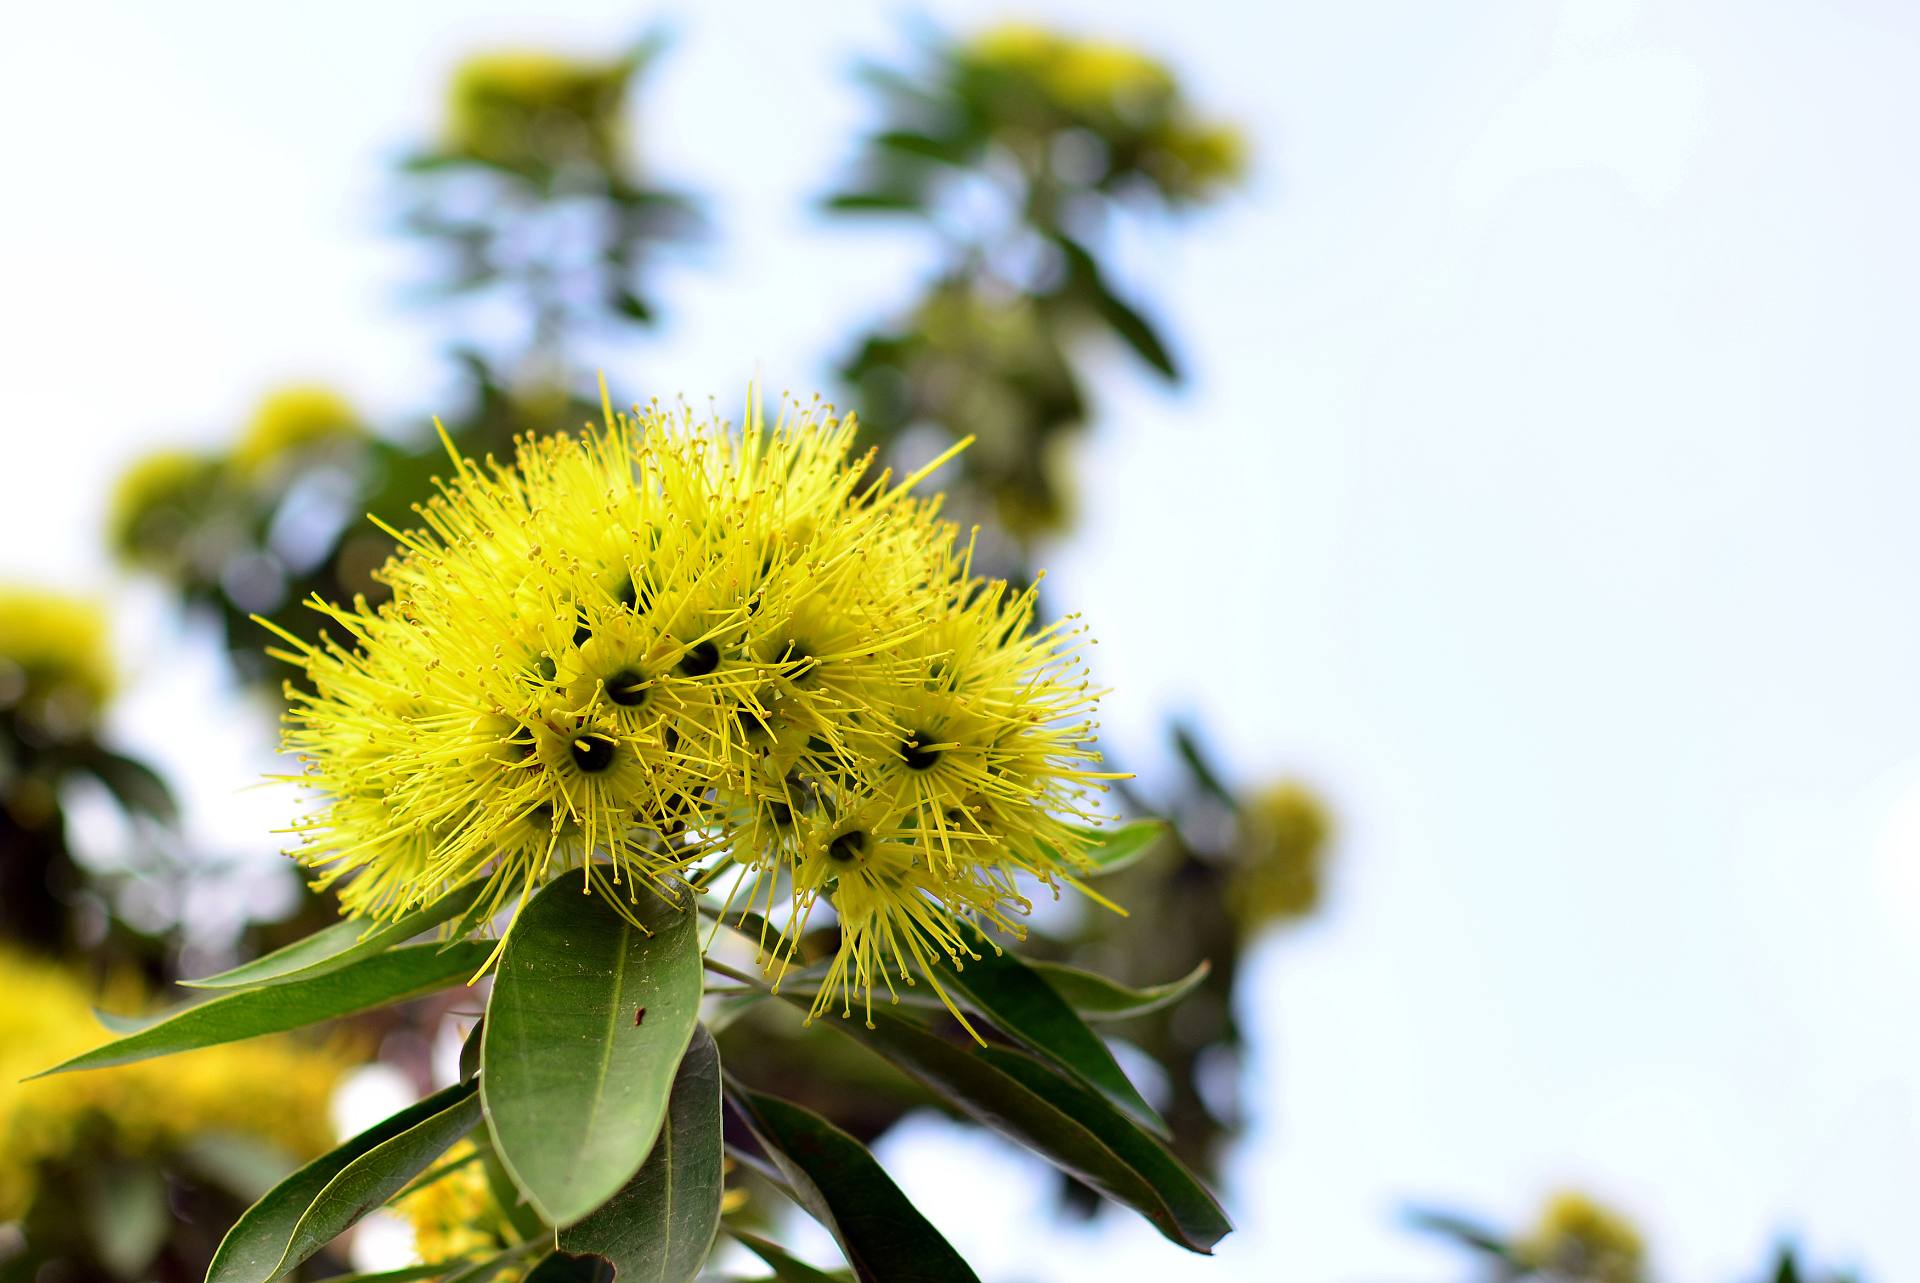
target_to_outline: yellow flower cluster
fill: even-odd
[[[1325,808],[1312,792],[1298,784],[1282,780],[1263,789],[1250,799],[1240,820],[1241,834],[1229,895],[1230,904],[1243,930],[1250,935],[1270,924],[1305,916],[1317,906],[1321,896],[1326,844],[1332,826]]]
[[[40,1171],[50,1161],[83,1161],[99,1153],[143,1159],[162,1157],[199,1136],[224,1133],[264,1141],[300,1161],[318,1155],[335,1142],[327,1111],[335,1084],[352,1060],[337,1049],[314,1049],[283,1038],[268,1038],[210,1048],[166,1059],[23,1082],[24,1077],[97,1044],[100,1036],[83,982],[62,967],[0,949],[0,1218],[0,1223],[25,1216],[33,1203]],[[122,985],[121,999],[138,993],[135,986]]]
[[[395,1202],[395,1209],[413,1228],[416,1252],[422,1264],[435,1264],[494,1254],[513,1244],[516,1235],[491,1190],[479,1153],[470,1140],[462,1140],[444,1154],[440,1164],[449,1169]]]
[[[446,147],[451,154],[531,176],[542,175],[569,165],[586,165],[618,171],[622,135],[621,109],[635,63],[630,59],[611,62],[582,60],[537,50],[511,50],[472,56],[456,70],[451,86],[445,131]]]
[[[582,869],[588,887],[716,886],[731,869],[734,902],[769,913],[786,897],[785,955],[823,899],[836,908],[843,941],[816,1008],[932,969],[970,953],[956,916],[979,917],[1010,930],[1030,906],[1015,882],[1024,873],[1056,888],[1084,863],[1093,793],[1103,788],[1077,625],[1036,625],[1034,595],[971,574],[971,552],[914,487],[934,466],[899,482],[848,455],[856,425],[814,407],[766,428],[753,406],[744,432],[656,408],[584,432],[523,441],[514,467],[461,461],[380,576],[394,595],[377,609],[323,607],[350,635],[280,656],[304,665],[313,693],[292,690],[286,743],[321,805],[295,827],[306,843],[295,851],[355,914],[389,918],[463,883],[485,879],[481,910],[493,915],[559,870]]]
[[[1072,120],[1105,135],[1118,131],[1135,161],[1171,194],[1198,198],[1238,180],[1246,170],[1245,138],[1231,125],[1195,119],[1182,98],[1176,78],[1164,63],[1137,49],[1110,41],[1086,39],[1016,21],[995,26],[978,34],[959,51],[964,66],[1028,82]]]
[[[252,477],[272,467],[292,453],[335,441],[356,439],[366,432],[359,414],[345,397],[326,386],[297,384],[276,389],[262,399],[233,449],[231,464],[241,475]]]
[[[44,709],[49,704],[65,705],[73,718],[86,719],[109,698],[116,684],[105,612],[94,602],[29,587],[0,587],[0,708]]]
[[[1532,1271],[1550,1278],[1589,1283],[1644,1283],[1646,1276],[1644,1241],[1630,1220],[1579,1193],[1562,1192],[1551,1197],[1533,1231],[1516,1245],[1518,1258]]]

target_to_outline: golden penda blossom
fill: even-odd
[[[262,399],[234,448],[229,463],[243,477],[255,477],[271,469],[290,456],[328,444],[357,439],[366,434],[363,420],[350,401],[334,390],[320,385],[293,385],[276,390]]]
[[[1097,693],[1084,672],[1078,622],[1039,623],[1036,593],[973,575],[970,549],[916,487],[930,469],[898,481],[849,453],[856,426],[815,404],[766,427],[752,405],[745,430],[656,407],[575,433],[522,440],[514,464],[461,460],[378,577],[393,593],[380,607],[319,605],[344,635],[280,654],[305,668],[312,691],[292,690],[285,741],[315,802],[294,852],[354,915],[389,919],[463,884],[482,883],[477,921],[523,902],[536,885],[569,870],[617,906],[694,886],[734,909],[782,919],[768,964],[778,971],[822,906],[833,906],[843,943],[814,1005],[850,1011],[876,989],[911,983],[971,954],[962,916],[1015,932],[1030,906],[1021,886],[1072,883],[1106,779],[1093,746]]]
[[[1548,1201],[1535,1228],[1515,1246],[1518,1257],[1533,1271],[1545,1277],[1575,1283],[1646,1283],[1645,1247],[1638,1230],[1627,1218],[1580,1193],[1560,1192]]]
[[[105,612],[96,602],[26,586],[0,586],[0,709],[17,709],[34,721],[55,730],[78,730],[112,695],[116,682]]]
[[[267,1143],[291,1160],[304,1161],[326,1150],[336,1140],[329,1122],[329,1103],[338,1080],[356,1059],[338,1046],[316,1047],[280,1036],[201,1049],[161,1061],[141,1061],[98,1071],[21,1081],[27,1076],[98,1043],[101,1031],[92,1014],[93,996],[79,978],[63,968],[0,948],[0,1220],[23,1219],[32,1209],[43,1168],[49,1163],[82,1163],[112,1159],[161,1160],[209,1132],[236,1135]],[[139,1002],[139,985],[122,982],[113,998]]]

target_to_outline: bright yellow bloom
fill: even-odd
[[[109,698],[116,684],[105,612],[96,604],[86,600],[28,587],[0,587],[0,708],[21,706],[40,716],[57,711],[63,721],[85,721]]]
[[[1646,1277],[1644,1244],[1636,1228],[1624,1217],[1579,1193],[1563,1192],[1551,1197],[1533,1231],[1516,1246],[1519,1257],[1531,1269],[1542,1276],[1571,1283],[1643,1283]]]
[[[330,388],[311,385],[293,385],[275,391],[263,398],[232,452],[231,463],[242,476],[253,476],[271,468],[290,454],[323,444],[360,437],[365,431],[362,419],[348,400]]]
[[[208,1133],[228,1133],[267,1142],[295,1161],[313,1157],[334,1143],[328,1109],[334,1085],[352,1060],[339,1050],[306,1047],[288,1038],[264,1038],[81,1074],[59,1075],[24,1083],[20,1079],[98,1043],[100,1031],[92,1016],[89,991],[78,978],[55,964],[0,950],[0,1112],[0,1223],[27,1214],[44,1163],[103,1157],[159,1158]],[[137,995],[137,986],[121,985],[120,999]]]
[[[514,466],[462,461],[379,577],[394,593],[382,606],[323,607],[347,636],[281,655],[304,666],[313,691],[292,690],[287,740],[318,803],[296,852],[353,914],[392,917],[453,887],[481,879],[484,908],[498,911],[555,873],[582,869],[584,884],[633,896],[737,872],[735,900],[768,913],[789,900],[785,951],[822,902],[840,912],[843,960],[818,1005],[931,970],[968,952],[953,918],[966,913],[1012,930],[1029,905],[1015,884],[1025,874],[1057,890],[1080,864],[1095,794],[1106,786],[1092,744],[1095,694],[1080,667],[1078,626],[1035,626],[1035,594],[980,580],[932,501],[848,454],[855,425],[814,408],[736,433],[682,411],[609,417],[605,428],[523,441]]]

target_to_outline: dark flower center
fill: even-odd
[[[646,677],[631,669],[623,669],[605,680],[605,687],[608,698],[622,707],[636,707],[644,703],[649,692]]]
[[[679,662],[679,670],[688,676],[697,677],[707,675],[716,669],[720,660],[720,649],[710,640],[704,640],[694,645],[687,650]]]
[[[931,769],[938,761],[941,755],[940,750],[924,747],[933,737],[919,730],[911,731],[902,742],[900,753],[901,758],[910,769],[917,771],[925,771]]]
[[[839,863],[852,863],[858,860],[865,852],[868,845],[868,836],[863,830],[851,830],[833,839],[828,848],[828,856]]]
[[[587,773],[598,773],[609,769],[613,763],[617,746],[614,740],[607,736],[596,734],[576,736],[571,745],[573,760],[580,770]]]

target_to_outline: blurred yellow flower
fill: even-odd
[[[62,1075],[23,1083],[22,1078],[98,1043],[100,1033],[85,984],[65,968],[0,949],[0,1154],[0,1222],[23,1217],[33,1204],[41,1167],[52,1161],[113,1157],[157,1159],[206,1134],[238,1135],[266,1143],[301,1161],[315,1156],[335,1143],[328,1110],[336,1080],[354,1060],[339,1047],[313,1048],[283,1037],[259,1039],[83,1074]],[[137,982],[113,985],[118,1006],[138,997]]]
[[[232,452],[231,464],[242,476],[255,476],[294,452],[329,442],[359,437],[365,433],[363,421],[350,402],[336,391],[319,385],[292,385],[274,391],[262,399]]]
[[[1130,105],[1173,94],[1176,82],[1164,64],[1140,51],[1115,42],[1080,39],[1025,23],[1009,22],[979,33],[967,47],[966,55],[977,64],[1013,71],[1030,77],[1067,108],[1093,112],[1124,112]]]
[[[170,449],[151,453],[135,461],[117,480],[110,502],[107,529],[109,546],[115,555],[130,565],[164,562],[192,523],[192,515],[218,473],[219,461],[193,451]]]
[[[111,696],[115,683],[106,615],[100,606],[84,599],[24,586],[0,586],[0,708],[26,708],[38,718],[56,707],[84,722]]]
[[[458,67],[451,84],[444,144],[451,154],[538,178],[569,166],[587,166],[616,171],[620,169],[623,100],[635,64],[630,59],[611,62],[577,59],[540,50],[513,50],[473,55]]]
[[[1625,1217],[1576,1192],[1560,1192],[1549,1200],[1533,1230],[1515,1246],[1517,1255],[1525,1267],[1542,1276],[1571,1283],[1644,1283],[1646,1276],[1644,1243],[1636,1228]]]
[[[395,1202],[395,1210],[408,1221],[414,1232],[415,1249],[422,1265],[449,1262],[495,1253],[513,1244],[516,1238],[504,1212],[492,1193],[479,1152],[471,1141],[463,1140],[445,1153],[439,1166],[451,1168]]]
[[[1328,814],[1316,796],[1299,784],[1283,781],[1268,786],[1251,800],[1242,814],[1237,863],[1229,889],[1229,901],[1244,933],[1251,934],[1272,923],[1304,916],[1313,910],[1320,900],[1325,849],[1331,826]]]

